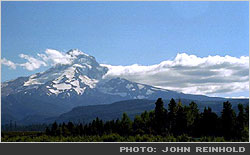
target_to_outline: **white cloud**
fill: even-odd
[[[26,59],[27,61],[26,63],[18,64],[28,70],[32,71],[41,67],[42,66],[47,66],[47,64],[45,62],[32,57],[24,54],[20,54],[20,56],[19,54],[20,58]]]
[[[35,58],[33,57],[28,55],[22,54],[19,55],[19,57],[26,60],[26,62],[24,63],[15,63],[6,59],[5,58],[1,59],[1,63],[11,68],[12,69],[16,69],[17,66],[20,66],[27,70],[32,71],[38,69],[42,66],[48,66],[60,64],[71,64],[72,62],[78,55],[83,54],[85,54],[78,50],[72,50],[70,54],[64,53],[56,50],[50,49],[48,49],[44,52],[46,53],[38,53],[37,56],[39,57]]]
[[[136,64],[128,66],[114,66],[103,64],[101,65],[109,68],[108,72],[104,78],[121,77],[125,78],[129,80],[137,82],[155,86],[167,89],[179,91],[186,93],[212,95],[220,94],[224,94],[249,90],[249,56],[241,56],[240,58],[228,56],[218,56],[198,57],[194,55],[189,55],[185,53],[181,53],[176,56],[173,60],[164,61],[159,64],[148,66],[143,66]]]
[[[12,69],[16,69],[16,64],[11,61],[4,58],[2,59],[1,60],[1,64],[5,65],[11,68]]]
[[[115,66],[104,64],[101,65],[110,69],[104,77],[105,78],[121,77],[132,81],[145,84],[186,93],[197,94],[203,94],[213,96],[219,96],[236,92],[249,91],[249,56],[234,57],[226,55],[227,56],[214,56],[200,57],[193,55],[189,55],[185,53],[177,54],[175,58],[171,60],[167,60],[155,65],[145,66],[135,64],[128,66]],[[1,59],[2,64],[14,69],[18,66],[21,66],[30,71],[40,68],[42,66],[48,66],[60,64],[71,64],[78,55],[85,54],[78,50],[74,50],[66,53],[51,49],[47,49],[44,53],[37,54],[37,58],[20,53],[20,57],[28,61],[24,63],[18,64],[5,59],[6,58]]]
[[[224,97],[227,98],[240,99],[249,99],[249,97],[242,96],[238,96],[236,97]]]
[[[68,54],[63,53],[59,51],[51,49],[47,49],[45,52],[45,54],[39,54],[37,55],[43,59],[43,60],[47,62],[48,61],[52,61],[53,65],[60,64],[71,64],[72,62],[72,56]]]

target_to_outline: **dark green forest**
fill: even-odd
[[[205,107],[203,111],[200,112],[196,103],[192,102],[188,105],[183,106],[180,100],[177,102],[173,99],[171,99],[168,105],[168,109],[164,108],[164,104],[161,98],[156,101],[154,110],[150,111],[146,111],[135,117],[132,121],[125,112],[123,114],[121,119],[104,121],[97,117],[96,119],[91,122],[86,124],[69,122],[59,124],[56,122],[50,125],[41,125],[33,126],[33,129],[37,127],[43,129],[40,131],[21,131],[23,132],[6,131],[2,132],[2,141],[36,141],[40,142],[53,141],[84,141],[88,142],[93,141],[115,142],[122,141],[133,141],[144,142],[148,141],[171,142],[184,142],[215,141],[249,141],[249,106],[244,107],[242,104],[238,104],[238,114],[233,110],[231,105],[228,101],[223,103],[223,108],[219,117],[210,107]]]

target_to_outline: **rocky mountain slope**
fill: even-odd
[[[118,101],[137,99],[143,99],[154,100],[160,97],[165,99],[176,98],[195,100],[204,100],[209,101],[222,100],[222,98],[213,98],[208,96],[187,94],[159,88],[126,80],[118,77],[117,78],[107,79],[103,78],[109,69],[100,65],[94,57],[77,50],[71,50],[66,53],[73,60],[68,64],[59,64],[45,71],[26,77],[20,77],[14,80],[5,82],[1,84],[2,102],[2,118],[3,122],[7,122],[10,120],[20,120],[32,116],[38,116],[42,118],[47,117],[52,117],[57,116],[65,112],[70,111],[73,107],[81,106],[112,103]]]

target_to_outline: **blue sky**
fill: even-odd
[[[96,57],[98,62],[113,65],[130,65],[134,64],[147,65],[154,65],[166,60],[174,59],[178,53],[185,53],[199,57],[206,57],[209,55],[218,55],[222,56],[229,55],[233,57],[249,56],[249,13],[248,2],[241,2],[2,2],[2,43],[1,57],[16,63],[23,63],[26,61],[20,58],[18,54],[24,54],[36,57],[38,53],[42,53],[47,49],[54,49],[65,52],[72,48],[76,48]],[[20,67],[14,70],[2,64],[2,81],[10,80],[20,76],[26,76],[47,69],[49,66],[30,71]],[[248,90],[231,94],[231,96],[248,96]]]

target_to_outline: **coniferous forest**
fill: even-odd
[[[233,110],[231,105],[228,101],[223,103],[223,108],[220,116],[213,112],[211,108],[207,107],[201,112],[200,112],[196,103],[192,102],[187,106],[182,105],[181,101],[176,102],[174,99],[171,99],[168,105],[168,109],[164,108],[164,103],[160,97],[155,104],[155,109],[151,111],[146,111],[135,117],[132,121],[125,112],[123,113],[122,118],[115,120],[103,121],[98,117],[90,123],[85,124],[68,122],[59,124],[56,122],[50,125],[44,126],[41,127],[45,130],[40,132],[34,131],[16,132],[12,131],[6,132],[2,132],[2,141],[27,141],[48,142],[46,141],[57,142],[64,141],[79,142],[94,142],[92,141],[101,142],[101,141],[108,142],[118,142],[123,141],[134,142],[151,142],[155,141],[162,142],[201,142],[216,141],[220,142],[227,141],[249,141],[249,106],[244,107],[242,104],[238,104],[238,114]]]

